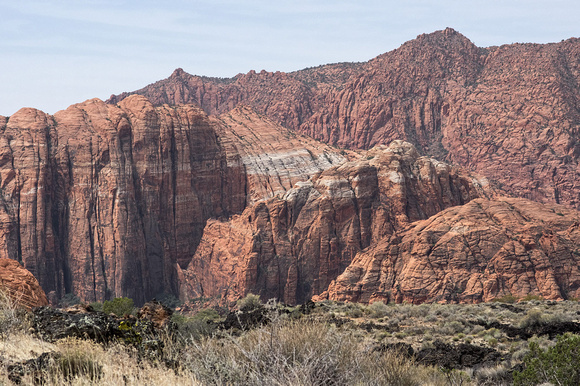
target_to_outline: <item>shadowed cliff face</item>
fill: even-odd
[[[37,277],[43,288],[54,299],[71,292],[86,301],[102,300],[117,296],[128,296],[140,303],[162,293],[178,294],[178,267],[186,267],[195,254],[207,220],[242,212],[246,205],[290,190],[294,184],[345,160],[344,156],[328,146],[290,132],[250,109],[241,107],[220,118],[211,119],[199,108],[193,106],[155,107],[144,97],[135,95],[113,106],[96,99],[72,106],[51,116],[34,109],[22,109],[10,118],[0,117],[0,256],[18,260]]]
[[[189,106],[156,108],[143,97],[137,96],[122,101],[118,106],[107,105],[98,100],[91,100],[59,112],[53,117],[31,109],[20,110],[6,122],[1,135],[2,164],[0,170],[2,181],[2,196],[0,234],[2,256],[19,260],[37,277],[47,292],[54,291],[59,295],[71,292],[88,301],[99,300],[112,296],[129,296],[140,302],[163,292],[176,293],[175,262],[185,266],[193,256],[207,218],[227,214],[232,208],[240,210],[244,205],[244,194],[225,195],[223,186],[228,184],[225,155],[221,150],[215,132],[202,110]]]
[[[537,201],[561,203],[573,207],[580,206],[579,160],[580,148],[576,139],[580,128],[580,39],[571,39],[555,44],[515,44],[498,47],[478,48],[462,35],[450,29],[422,36],[365,63],[348,63],[329,65],[288,73],[251,72],[227,79],[197,77],[178,70],[169,78],[134,92],[150,97],[154,104],[196,102],[210,114],[219,114],[229,110],[239,103],[248,105],[279,123],[327,143],[350,149],[367,149],[399,138],[413,143],[422,153],[463,166],[501,182],[507,192]],[[129,94],[110,98],[113,103]]]
[[[411,144],[396,140],[388,147],[375,148],[358,159],[329,169],[316,175],[310,180],[298,184],[282,196],[259,202],[247,208],[242,214],[227,221],[210,220],[205,228],[203,237],[194,257],[186,269],[180,270],[181,298],[218,297],[230,302],[250,292],[260,294],[265,300],[274,297],[290,304],[300,303],[326,290],[328,284],[344,271],[358,252],[374,244],[382,238],[406,227],[410,222],[426,218],[450,206],[460,205],[474,198],[494,194],[486,179],[478,179],[448,165],[427,157],[421,157]]]
[[[542,204],[519,198],[499,198],[495,200],[476,199],[464,205],[448,209],[426,220],[417,222],[407,230],[395,236],[385,238],[372,247],[356,256],[351,265],[330,285],[328,290],[317,299],[327,298],[344,301],[370,302],[375,300],[418,303],[425,302],[481,302],[508,295],[520,298],[532,294],[548,299],[559,300],[577,297],[580,293],[579,249],[580,235],[580,214],[560,205]]]

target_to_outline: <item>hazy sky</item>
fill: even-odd
[[[0,0],[0,115],[11,115],[22,107],[34,107],[52,113],[93,97],[107,99],[110,95],[137,89],[168,76],[179,66],[191,74],[228,77],[251,70],[290,71],[323,64],[345,61],[365,61],[397,47],[420,34],[453,27],[480,47],[521,42],[547,43],[580,36],[580,3],[576,0],[519,1],[501,0],[463,1],[456,0],[424,1],[260,0],[155,1],[145,0],[52,0],[30,1]]]

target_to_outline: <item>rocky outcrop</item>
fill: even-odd
[[[44,306],[48,305],[48,300],[46,295],[33,275],[16,261],[8,258],[0,258],[0,291],[5,292],[15,304],[28,308]]]
[[[508,295],[518,298],[528,295],[537,295],[547,299],[560,300],[580,296],[580,248],[580,213],[555,204],[542,204],[519,198],[501,198],[496,200],[476,199],[464,205],[447,209],[426,220],[415,222],[408,230],[384,239],[356,256],[351,264],[329,287],[328,291],[319,297],[345,301],[370,302],[376,300],[417,303],[438,301],[445,302],[481,302]]]
[[[189,75],[182,70],[176,70],[171,77],[134,92],[149,97],[156,104],[198,103],[208,114],[222,114],[242,102],[283,125],[330,144],[346,148],[367,149],[399,138],[413,143],[422,153],[466,167],[501,182],[504,190],[516,195],[538,201],[560,203],[573,207],[580,207],[580,184],[578,178],[580,146],[576,139],[580,126],[580,39],[572,39],[552,44],[512,44],[499,47],[480,48],[450,28],[430,34],[421,35],[397,49],[379,56],[365,63],[334,64],[288,73],[252,72],[229,79],[208,78]],[[110,99],[114,104],[130,94],[126,93]]]
[[[488,196],[494,192],[486,179],[478,179],[446,164],[427,157],[421,157],[411,144],[396,140],[388,147],[375,148],[356,161],[347,162],[318,174],[308,181],[299,183],[283,195],[255,204],[230,220],[209,220],[195,255],[187,267],[180,270],[180,294],[182,298],[221,297],[226,301],[233,301],[251,292],[261,295],[264,299],[275,298],[290,304],[300,303],[321,292],[348,266],[357,253],[396,231],[401,230],[413,221],[424,219],[448,207],[465,203],[476,197]]]

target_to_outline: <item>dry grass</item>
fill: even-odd
[[[206,338],[197,342],[193,341],[184,359],[185,364],[204,384],[305,385],[445,385],[448,379],[436,369],[417,365],[412,361],[394,352],[380,352],[373,350],[373,343],[358,335],[356,331],[338,328],[334,326],[312,320],[299,320],[281,319],[263,327],[248,332],[238,337],[227,335],[220,339]]]
[[[179,365],[169,369],[160,358],[145,358],[134,349],[122,344],[102,345],[83,340],[67,339],[52,343],[46,343],[30,335],[26,313],[17,309],[9,299],[0,298],[0,366],[36,358],[44,352],[56,353],[41,374],[45,384],[98,385],[228,385],[232,384],[275,385],[483,385],[499,384],[514,363],[519,363],[528,350],[526,341],[509,339],[501,330],[479,326],[476,321],[495,322],[517,326],[554,321],[577,321],[580,310],[578,302],[549,302],[534,300],[507,305],[496,304],[456,305],[425,304],[417,306],[408,304],[396,305],[377,303],[369,305],[322,302],[308,315],[303,315],[294,307],[286,315],[271,308],[271,323],[246,332],[236,331],[219,331],[204,324],[204,320],[218,316],[209,313],[187,329],[181,329],[179,339],[166,336],[164,349],[165,357],[176,361]],[[446,371],[421,365],[397,352],[376,350],[383,345],[408,342],[417,350],[432,346],[436,339],[453,344],[468,342],[494,348],[512,358],[510,363],[498,363],[493,366],[462,371]],[[542,347],[550,347],[555,341],[543,336],[531,338]],[[5,371],[0,371],[0,384],[10,384]],[[25,385],[34,384],[34,375],[28,375],[22,380]]]

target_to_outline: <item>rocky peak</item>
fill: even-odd
[[[346,148],[367,149],[399,139],[413,143],[422,153],[463,166],[501,182],[506,190],[512,194],[542,201],[558,202],[578,208],[579,183],[576,179],[579,150],[575,135],[580,117],[577,107],[580,96],[580,40],[573,39],[551,44],[510,44],[487,49],[479,48],[456,30],[448,29],[422,35],[396,49],[364,63],[326,65],[285,74],[251,72],[223,82],[213,79],[191,77],[186,83],[170,78],[136,91],[149,97],[156,106],[162,104],[197,103],[208,113],[219,115],[243,103],[284,126],[326,143]]]

